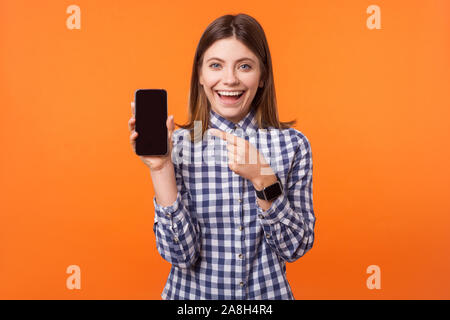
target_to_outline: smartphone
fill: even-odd
[[[168,151],[168,142],[167,127],[166,123],[168,114],[167,113],[167,92],[163,89],[139,89],[135,91],[135,130],[138,134],[136,141],[135,149],[137,155],[167,155]]]

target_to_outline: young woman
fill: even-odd
[[[202,35],[195,54],[192,74],[189,107],[189,122],[176,131],[173,116],[168,116],[167,123],[170,149],[169,156],[140,156],[141,160],[149,167],[155,191],[154,203],[155,211],[154,229],[158,251],[172,266],[167,282],[162,294],[162,299],[294,299],[286,274],[286,262],[293,262],[305,254],[313,245],[315,219],[312,194],[312,156],[309,141],[302,133],[290,127],[295,122],[285,123],[279,121],[276,100],[270,52],[263,29],[255,19],[245,14],[222,16],[210,24]],[[133,147],[138,134],[134,129],[134,104],[132,103],[133,115],[129,122],[130,140]]]

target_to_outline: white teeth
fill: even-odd
[[[219,91],[217,92],[221,95],[228,96],[235,96],[239,95],[244,92],[242,91],[232,91],[234,92],[226,91]]]

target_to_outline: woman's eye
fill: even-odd
[[[214,69],[221,67],[220,66],[220,64],[218,63],[213,63],[208,66],[210,67]],[[249,64],[244,64],[240,66],[242,68],[246,70],[248,70],[252,68]]]

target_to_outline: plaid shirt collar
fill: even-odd
[[[256,113],[254,109],[250,109],[250,110],[237,124],[223,117],[211,109],[210,110],[210,128],[216,128],[223,131],[230,133],[239,128],[243,130],[247,135],[254,131],[258,130],[258,124],[256,119],[255,114]]]

